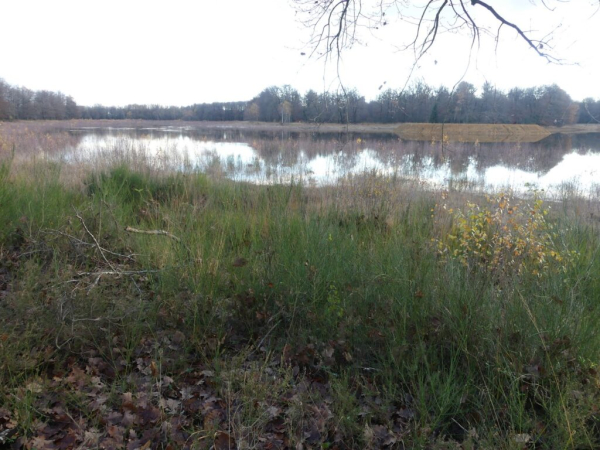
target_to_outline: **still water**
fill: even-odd
[[[539,142],[527,143],[447,143],[402,140],[395,134],[322,133],[225,129],[196,129],[188,127],[162,127],[158,128],[93,128],[70,130],[77,138],[77,144],[62,154],[63,159],[92,162],[124,158],[141,159],[158,168],[188,171],[199,170],[226,176],[232,179],[264,184],[288,182],[292,179],[315,185],[333,184],[340,180],[367,172],[395,176],[417,181],[434,189],[455,188],[495,191],[509,189],[518,192],[543,189],[549,197],[570,194],[596,197],[600,192],[600,134],[553,135]]]

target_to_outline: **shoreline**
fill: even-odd
[[[42,124],[55,126],[59,125],[63,128],[109,127],[114,128],[159,126],[166,127],[193,127],[199,129],[225,129],[271,131],[283,130],[287,131],[324,133],[331,132],[374,133],[397,133],[398,129],[410,127],[414,129],[418,126],[424,128],[434,128],[439,127],[443,124],[427,123],[367,123],[345,124],[325,123],[321,124],[301,122],[284,124],[267,122],[233,121],[186,121],[176,120],[172,121],[156,120],[132,120],[128,119],[118,120],[73,119],[61,121],[55,120],[0,122],[0,125],[23,123]],[[530,128],[536,128],[543,135],[559,134],[573,134],[600,133],[600,124],[578,124],[566,125],[561,127],[524,124],[495,124],[473,123],[468,124],[448,123],[444,127],[459,129],[463,128],[490,127],[505,130],[509,130],[509,134],[518,134],[518,130]],[[511,131],[514,127],[515,131]]]

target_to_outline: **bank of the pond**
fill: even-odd
[[[305,132],[321,132],[328,133],[332,132],[371,133],[393,133],[399,130],[407,129],[413,133],[430,135],[432,130],[436,130],[443,124],[421,123],[391,123],[387,124],[365,123],[340,124],[308,122],[284,123],[241,121],[182,121],[178,120],[168,121],[140,120],[87,120],[76,119],[60,121],[32,121],[0,122],[0,129],[16,123],[42,124],[52,128],[83,128],[87,127],[102,128],[122,128],[133,127],[137,128],[150,127],[191,127],[199,129],[216,129],[257,130],[273,131],[278,130]],[[477,133],[479,129],[483,136],[489,134],[489,129],[497,128],[504,131],[504,133],[516,136],[523,134],[525,140],[530,133],[551,135],[556,133],[571,134],[600,133],[600,124],[577,124],[558,127],[544,127],[537,125],[509,124],[444,124],[448,129],[456,127],[457,129],[463,127],[470,130],[469,134]]]
[[[37,161],[28,173],[5,164],[0,172],[0,361],[0,439],[15,448],[364,448],[598,448],[600,444],[598,405],[600,380],[597,370],[599,349],[600,245],[597,232],[590,224],[551,210],[538,198],[526,203],[502,194],[488,200],[457,193],[431,194],[396,179],[365,175],[335,187],[309,188],[296,184],[263,186],[213,179],[201,173],[165,174],[119,166],[86,175],[82,186],[66,186],[60,182],[61,165]]]

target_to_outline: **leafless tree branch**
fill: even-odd
[[[506,25],[514,29],[518,34],[529,46],[535,50],[537,54],[550,62],[557,63],[561,61],[543,50],[546,45],[544,41],[534,40],[530,39],[524,31],[518,26],[508,21],[501,15],[490,5],[480,0],[471,0],[471,5],[480,5],[489,11],[501,24]]]
[[[523,41],[541,57],[552,63],[561,63],[560,59],[550,53],[549,35],[539,39],[534,38],[532,32],[524,29],[510,20],[487,1],[481,0],[425,0],[411,2],[406,0],[372,0],[371,4],[365,0],[292,0],[304,25],[312,31],[308,44],[312,49],[310,56],[316,55],[327,58],[335,56],[339,59],[342,53],[359,41],[358,30],[362,28],[375,29],[388,24],[387,11],[405,21],[404,12],[409,11],[410,6],[418,7],[419,3],[423,4],[421,13],[414,21],[416,25],[415,37],[411,45],[415,50],[415,55],[417,60],[430,50],[442,31],[451,31],[465,27],[469,29],[473,37],[471,48],[480,43],[481,33],[489,31],[478,23],[469,10],[469,7],[480,7],[488,11],[499,24],[496,38],[497,42],[503,25],[513,29]],[[541,5],[550,11],[554,10],[546,0],[541,0]],[[425,26],[428,30],[421,36]]]
[[[582,104],[583,104],[585,109],[588,114],[595,122],[600,123],[600,119],[596,118],[589,110],[588,106],[587,101],[583,101]]]

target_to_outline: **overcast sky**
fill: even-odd
[[[311,50],[304,45],[310,35],[299,22],[292,4],[287,0],[0,0],[0,78],[13,85],[64,92],[81,104],[124,105],[134,103],[146,104],[185,105],[203,102],[249,100],[267,86],[289,84],[303,93],[310,88],[319,91],[338,88],[334,65],[300,54]],[[497,49],[493,38],[484,38],[469,60],[470,37],[465,33],[442,33],[431,50],[419,63],[411,78],[435,86],[444,85],[450,88],[462,78],[479,87],[486,80],[504,90],[517,86],[524,87],[557,83],[577,101],[589,96],[600,100],[600,12],[596,13],[599,0],[546,0],[547,8],[532,0],[488,0],[497,10],[526,30],[535,30],[539,36],[552,31],[553,54],[566,60],[564,65],[548,64],[505,26],[502,31]],[[360,36],[364,44],[345,54],[340,69],[341,79],[345,86],[356,88],[369,99],[375,98],[383,81],[389,88],[400,88],[405,85],[414,57],[412,51],[398,51],[398,47],[412,39],[415,29],[410,24],[410,16],[419,15],[419,8],[405,11],[405,21],[397,21],[389,14],[391,24],[378,30],[364,30]],[[476,6],[471,10],[479,24],[497,29],[488,11]],[[417,6],[427,2],[415,0]]]

